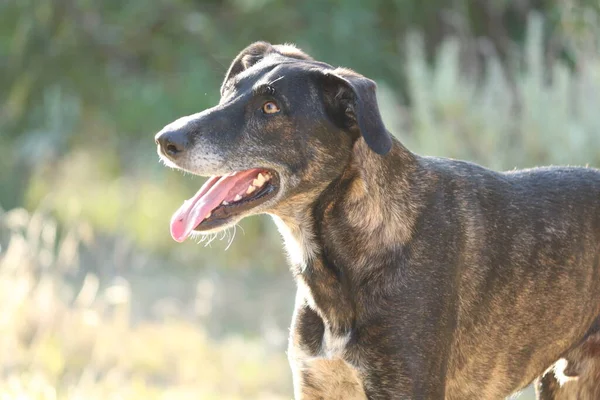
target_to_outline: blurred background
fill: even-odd
[[[291,399],[291,378],[284,351],[294,298],[294,287],[274,224],[265,216],[247,218],[239,228],[209,242],[176,244],[169,236],[170,216],[204,181],[163,167],[158,161],[152,136],[170,121],[216,104],[219,87],[230,60],[251,41],[292,42],[319,60],[355,69],[379,82],[379,100],[388,128],[414,152],[472,160],[494,169],[524,168],[543,164],[600,165],[600,7],[597,0],[331,0],[292,2],[277,0],[161,0],[156,1],[0,0],[0,399]],[[532,399],[529,389],[519,399]]]

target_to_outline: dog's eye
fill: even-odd
[[[266,114],[272,114],[276,113],[280,111],[280,109],[276,103],[272,101],[267,101],[269,102],[264,103],[262,107],[262,111]]]

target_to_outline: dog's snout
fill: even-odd
[[[155,142],[159,145],[163,154],[171,159],[176,159],[182,155],[186,150],[188,146],[188,136],[186,132],[180,129],[176,130],[172,130],[158,133],[155,138]]]

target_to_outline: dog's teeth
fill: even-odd
[[[226,205],[224,206],[229,205],[229,202],[225,201],[224,201],[223,200],[222,205]]]
[[[205,219],[208,219],[212,214],[212,212],[210,212],[206,215]]]
[[[238,194],[238,195],[235,196],[233,200],[236,201],[238,201],[242,199],[242,196]]]
[[[256,188],[252,185],[250,185],[247,189],[246,194],[250,194],[254,192]]]
[[[260,187],[262,185],[260,184],[258,179],[254,179],[252,183],[252,185],[256,187]]]
[[[257,180],[259,184],[258,186],[262,186],[264,183],[266,179],[265,178],[262,174],[263,173],[259,173],[257,179],[255,180]]]

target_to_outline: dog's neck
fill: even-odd
[[[373,250],[378,252],[391,245],[397,246],[409,240],[412,235],[412,228],[418,212],[414,207],[418,202],[413,201],[419,194],[414,183],[418,169],[418,158],[399,142],[394,140],[392,150],[385,156],[381,156],[373,152],[361,139],[355,145],[352,159],[345,173],[349,182],[347,190],[340,195],[334,194],[334,198],[328,201],[334,202],[338,211],[337,218],[344,218],[348,228],[358,235],[365,235],[364,243],[378,247]],[[369,248],[363,248],[363,252],[370,252]]]
[[[351,329],[355,317],[352,296],[353,282],[358,275],[368,273],[369,261],[385,253],[386,248],[397,249],[409,240],[412,234],[412,228],[418,212],[411,204],[415,204],[413,185],[414,173],[418,168],[418,159],[396,140],[392,149],[385,157],[378,155],[368,148],[364,141],[358,140],[355,144],[352,156],[343,172],[309,204],[301,205],[297,202],[274,219],[283,237],[291,266],[300,290],[307,292],[306,300],[313,309],[317,310],[334,334],[343,335]]]
[[[313,201],[304,203],[295,202],[283,212],[279,213],[274,219],[283,237],[290,261],[294,269],[303,270],[313,258],[322,253],[323,247],[328,240],[335,240],[335,232],[328,231],[328,237],[324,237],[324,226],[343,224],[347,230],[366,237],[362,253],[367,256],[371,249],[378,251],[385,247],[392,245],[396,246],[410,239],[414,222],[418,213],[414,197],[419,195],[414,189],[414,181],[418,167],[418,158],[396,140],[387,156],[381,156],[371,151],[363,140],[359,140],[354,144],[353,154],[341,175],[332,182]]]

